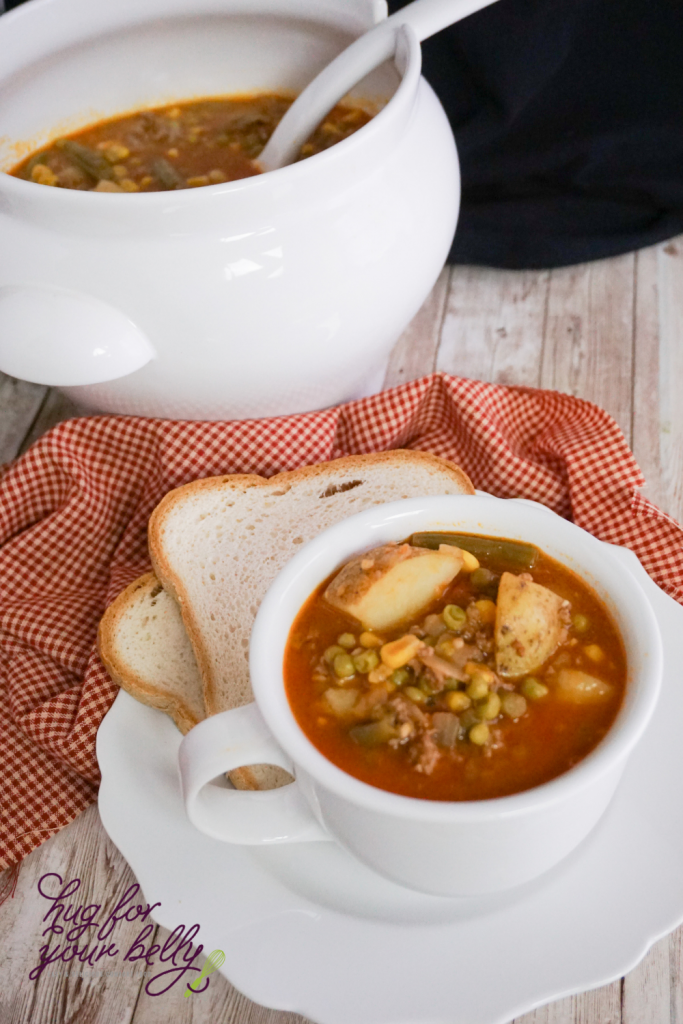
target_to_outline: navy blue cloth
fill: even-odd
[[[628,252],[683,232],[683,0],[500,0],[423,43],[424,73],[440,97],[452,125],[460,154],[463,182],[462,212],[449,261],[523,269],[559,266]],[[392,12],[405,4],[394,0]]]

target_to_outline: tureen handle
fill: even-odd
[[[154,348],[144,333],[125,313],[103,301],[81,292],[50,285],[20,284],[0,287],[0,370],[11,376],[40,384],[63,387],[101,383],[127,375],[139,369],[156,356]]]

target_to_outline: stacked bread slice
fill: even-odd
[[[375,454],[348,457],[279,474],[268,479],[253,475],[234,475],[201,479],[168,493],[155,510],[149,522],[149,548],[154,571],[135,581],[110,605],[99,627],[100,656],[114,680],[140,701],[169,713],[183,733],[205,717],[252,701],[248,667],[249,636],[258,607],[275,576],[303,544],[333,524],[367,507],[407,497],[475,493],[469,479],[455,464],[420,451],[398,450]],[[230,778],[239,788],[270,788],[290,780],[280,768],[254,766],[231,773]]]

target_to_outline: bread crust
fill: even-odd
[[[474,488],[468,476],[452,462],[427,453],[406,449],[398,449],[386,452],[350,456],[281,473],[269,478],[251,474],[238,474],[204,478],[184,485],[168,493],[154,510],[149,522],[148,537],[151,560],[158,579],[177,602],[194,651],[203,682],[205,703],[209,715],[220,711],[210,656],[201,640],[201,624],[196,615],[183,580],[173,567],[164,549],[165,532],[170,519],[186,502],[209,492],[243,494],[250,489],[262,489],[271,493],[286,493],[294,486],[316,482],[323,486],[319,498],[330,497],[355,485],[354,479],[338,485],[334,481],[384,467],[413,469],[417,467],[443,482],[445,476],[458,494],[474,494]]]
[[[98,627],[97,646],[99,655],[112,679],[123,689],[140,702],[169,714],[184,735],[200,721],[182,696],[152,686],[137,670],[121,657],[118,636],[122,619],[142,591],[152,593],[155,587],[162,587],[153,571],[138,578],[122,591],[108,607]]]

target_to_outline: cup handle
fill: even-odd
[[[317,821],[301,792],[297,781],[277,789],[264,791],[239,791],[211,785],[212,780],[237,767],[258,764],[273,764],[293,773],[293,764],[273,738],[256,705],[252,704],[212,716],[197,725],[184,738],[178,751],[182,793],[188,818],[198,829],[211,837],[235,844],[252,845],[324,840],[331,840],[330,836]]]

